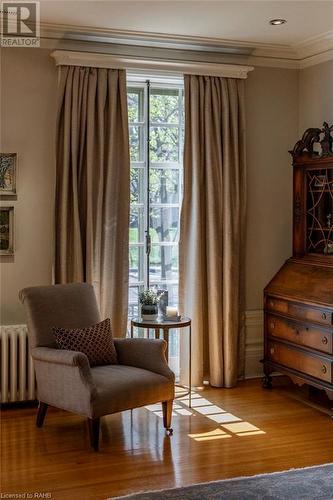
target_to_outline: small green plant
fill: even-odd
[[[159,301],[159,298],[156,292],[150,289],[147,289],[140,292],[139,299],[141,304],[146,305],[157,305]]]

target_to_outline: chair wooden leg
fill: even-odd
[[[92,448],[96,451],[100,450],[99,449],[99,443],[100,423],[100,418],[94,418],[92,419],[88,418],[90,441]]]
[[[163,417],[163,423],[165,428],[170,435],[172,435],[173,431],[171,427],[172,413],[173,404],[173,400],[168,400],[170,401],[163,401],[162,403]]]
[[[36,422],[36,426],[40,428],[41,427],[43,426],[44,421],[48,407],[48,404],[44,403],[40,401],[39,404],[37,412]]]

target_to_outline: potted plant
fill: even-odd
[[[141,306],[141,316],[143,320],[150,320],[152,321],[157,319],[158,315],[158,304],[159,298],[156,292],[150,289],[147,289],[140,292],[139,298]]]

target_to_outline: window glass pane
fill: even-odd
[[[179,193],[180,189],[179,176],[179,169],[160,169],[150,168],[150,203],[163,203],[174,204],[179,202]]]
[[[142,121],[143,117],[143,89],[135,88],[129,88],[127,93],[128,111],[128,119],[130,123],[135,122]]]
[[[139,298],[139,287],[137,286],[130,286],[129,289],[129,306],[128,310],[129,314],[129,317],[134,317],[139,315],[138,296]]]
[[[178,240],[179,211],[179,207],[174,207],[172,208],[152,208],[150,211],[150,233],[151,239],[153,243],[164,242],[170,241],[171,242],[177,242]]]
[[[178,244],[174,245],[165,245],[167,246],[152,245],[150,257],[150,281],[170,280],[174,281],[178,281]]]
[[[144,202],[144,195],[145,191],[144,184],[144,171],[142,168],[138,168],[132,167],[130,171],[130,204],[136,203],[135,204]]]
[[[179,158],[179,131],[178,127],[151,127],[150,132],[150,160],[153,162],[178,162]]]
[[[142,246],[130,245],[129,250],[129,279],[130,283],[136,283],[139,281],[143,281],[144,277],[143,268],[143,254],[144,250]]]
[[[179,93],[178,89],[156,89],[152,88],[150,91],[150,116],[151,122],[160,123],[178,123],[179,117],[179,99],[178,95]]]
[[[144,239],[144,217],[143,208],[139,207],[131,206],[130,211],[130,218],[129,241],[131,243],[143,243]]]
[[[129,126],[129,131],[130,153],[130,160],[133,161],[143,161],[143,142],[144,138],[143,134],[143,130],[142,126]]]
[[[179,354],[180,350],[180,344],[179,346],[180,337],[179,339],[180,334],[183,334],[183,331],[176,329],[178,330],[173,329],[169,331],[169,365],[171,369],[176,375],[176,376],[179,375],[180,371],[180,358]]]

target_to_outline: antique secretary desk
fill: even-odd
[[[333,399],[333,167],[332,134],[333,128],[325,122],[322,129],[312,128],[307,130],[292,150],[294,187],[293,202],[293,255],[283,266],[266,287],[264,293],[264,314],[265,318],[264,333],[265,339],[264,368],[264,387],[271,387],[272,379],[270,374],[274,371],[286,374],[298,385],[306,384],[325,390],[330,399]]]

